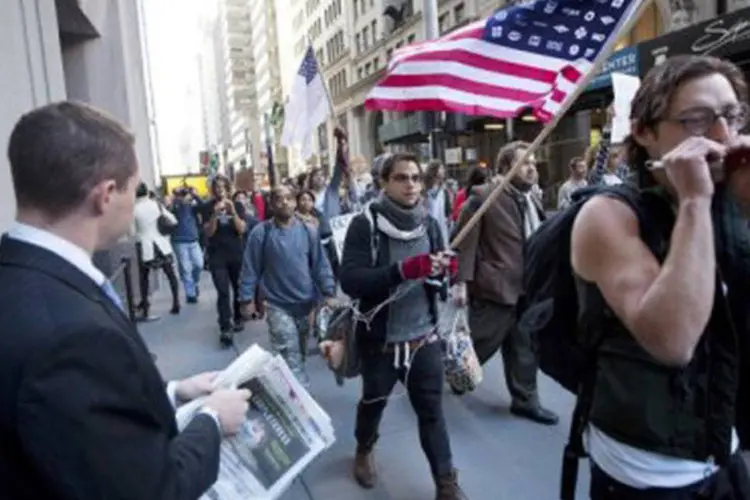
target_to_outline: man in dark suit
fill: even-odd
[[[241,390],[221,390],[209,395],[202,409],[179,435],[172,405],[209,393],[213,374],[205,374],[165,386],[139,334],[124,314],[122,303],[105,276],[92,263],[91,254],[118,241],[130,227],[139,177],[133,135],[105,114],[84,105],[66,102],[41,107],[20,118],[11,135],[7,152],[17,203],[17,222],[0,240],[0,478],[3,499],[72,499],[195,500],[217,480],[221,435],[235,433],[244,420],[249,392]]]

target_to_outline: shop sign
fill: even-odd
[[[589,91],[611,86],[611,74],[615,72],[620,73],[637,76],[639,75],[639,57],[638,50],[634,47],[627,47],[612,54],[606,62],[602,70],[594,78],[589,85],[586,90]]]
[[[641,74],[645,74],[652,67],[662,63],[670,56],[683,54],[692,55],[710,55],[724,58],[746,50],[750,39],[750,8],[745,8],[708,21],[673,32],[641,44],[640,58]]]

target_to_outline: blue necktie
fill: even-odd
[[[124,306],[120,297],[109,280],[105,280],[101,287],[103,291],[107,296],[121,311],[125,312]]]

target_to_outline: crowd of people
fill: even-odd
[[[526,322],[531,291],[523,275],[531,266],[528,244],[554,224],[568,221],[559,269],[570,287],[545,305],[557,319],[562,298],[576,297],[571,330],[558,333],[590,347],[582,363],[591,370],[580,386],[571,434],[580,444],[566,447],[566,461],[587,454],[591,464],[590,498],[594,500],[737,500],[750,498],[750,476],[739,451],[750,447],[749,357],[750,237],[750,137],[742,133],[748,122],[748,88],[742,72],[733,64],[710,57],[677,56],[648,72],[632,104],[632,133],[621,148],[611,144],[607,132],[597,147],[570,161],[570,178],[559,190],[560,214],[548,219],[539,192],[536,158],[528,143],[517,141],[502,146],[492,167],[473,170],[462,190],[448,189],[443,165],[403,153],[386,154],[373,161],[373,185],[360,187],[348,167],[346,136],[339,132],[335,166],[330,181],[317,169],[302,182],[283,182],[268,193],[234,191],[228,178],[215,178],[208,201],[183,188],[159,202],[140,183],[131,134],[101,112],[72,102],[48,105],[21,117],[10,139],[9,157],[18,206],[17,222],[0,242],[0,321],[12,335],[0,335],[0,396],[7,404],[0,406],[0,475],[11,498],[82,498],[197,499],[217,478],[220,436],[235,434],[247,411],[247,391],[211,391],[212,373],[164,384],[110,282],[91,264],[91,254],[121,239],[134,215],[146,291],[150,269],[164,270],[175,298],[171,312],[180,313],[176,275],[169,270],[175,256],[188,304],[197,302],[204,253],[217,293],[219,340],[227,346],[248,319],[266,317],[273,350],[283,356],[302,383],[310,384],[305,368],[311,313],[320,303],[335,304],[342,291],[370,315],[355,327],[362,391],[355,413],[353,477],[365,489],[379,481],[374,458],[382,415],[397,381],[404,385],[417,418],[420,444],[430,465],[438,500],[463,499],[442,402],[446,395],[439,315],[446,300],[466,308],[474,349],[481,364],[501,352],[513,415],[544,425],[556,425],[559,417],[543,405],[537,385],[541,351]],[[183,433],[176,434],[173,406],[210,393],[202,409]],[[332,244],[331,219],[353,212],[341,253]],[[494,191],[496,195],[477,224],[467,226]],[[447,242],[458,232],[466,235],[452,250]]]

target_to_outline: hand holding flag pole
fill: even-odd
[[[653,0],[639,0],[639,4],[633,14],[624,21],[615,36],[611,36],[593,62],[593,66],[572,92],[568,94],[554,117],[549,121],[522,156],[515,162],[511,168],[496,185],[478,209],[471,217],[451,242],[450,249],[457,249],[483,216],[507,185],[510,180],[527,160],[543,143],[578,97],[596,76],[614,51],[617,41],[623,34],[628,33],[633,29],[648,7],[652,4]]]

